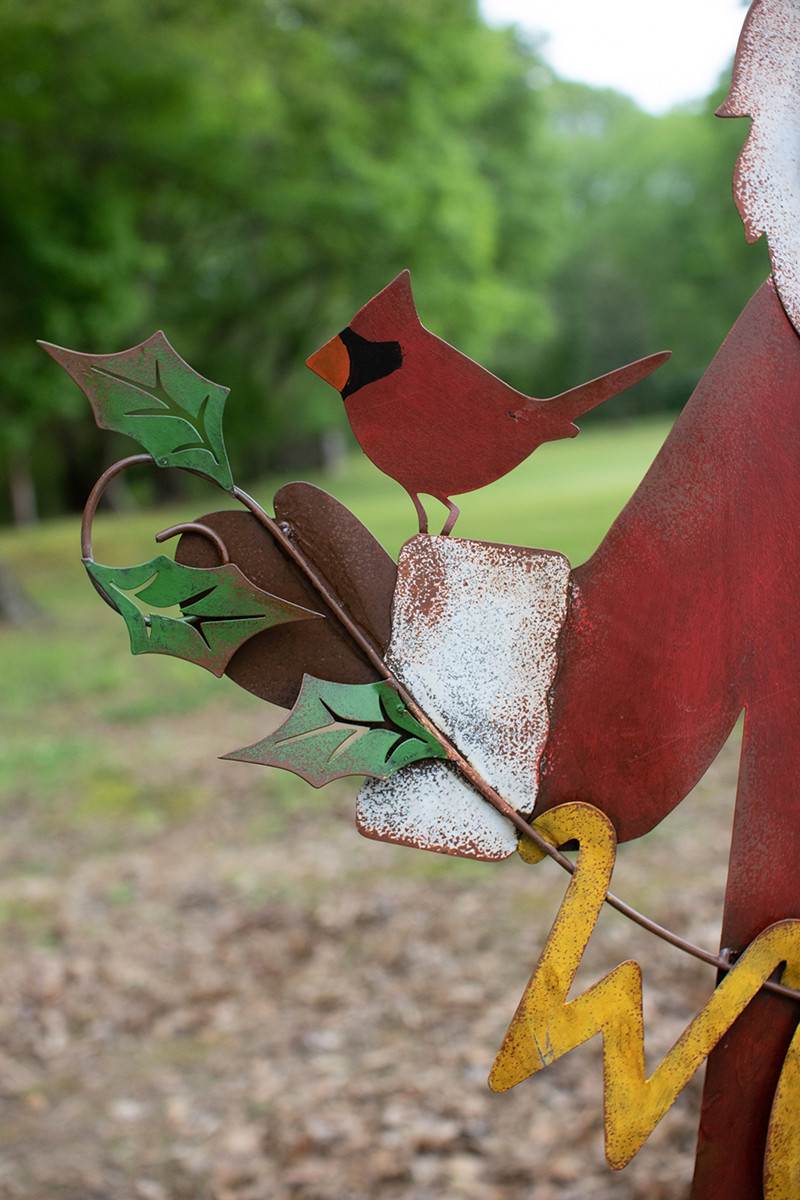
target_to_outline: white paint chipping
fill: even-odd
[[[756,0],[748,13],[740,39],[731,91],[719,115],[752,117],[751,130],[737,164],[734,184],[737,202],[750,242],[766,233],[776,286],[785,309],[796,330],[800,333],[800,0]]]
[[[500,861],[515,852],[517,840],[513,826],[460,779],[456,771],[443,763],[431,761],[414,764],[387,781],[370,780],[365,783],[357,802],[357,827],[367,837],[461,857]]]
[[[532,811],[536,797],[538,764],[548,732],[547,696],[555,674],[557,641],[566,613],[569,562],[559,554],[451,538],[420,536],[405,544],[399,562],[388,663],[426,711],[497,791],[520,811]],[[514,827],[486,803],[447,764],[431,762],[403,772],[386,781],[369,781],[359,793],[357,823],[365,835],[466,856],[494,859],[508,856],[517,846]]]

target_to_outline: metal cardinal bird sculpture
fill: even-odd
[[[419,494],[432,495],[450,510],[442,534],[451,533],[460,511],[451,498],[488,485],[514,469],[542,444],[578,435],[577,418],[646,378],[671,357],[668,352],[654,354],[547,400],[521,394],[424,327],[417,314],[407,269],[359,310],[349,325],[306,360],[309,367],[341,394],[355,436],[372,463],[407,489],[418,513],[420,532],[427,532],[427,516]]]
[[[474,859],[555,860],[573,879],[491,1070],[490,1085],[499,1093],[521,1084],[594,1036],[603,1037],[606,1157],[619,1170],[639,1151],[692,1075],[708,1060],[692,1200],[797,1200],[800,1195],[800,734],[800,635],[795,614],[800,576],[800,233],[796,144],[800,97],[800,10],[796,0],[756,0],[747,17],[724,116],[751,115],[753,127],[736,170],[736,199],[750,237],[767,234],[774,271],[746,306],[673,428],[651,469],[591,559],[577,567],[553,552],[426,534],[420,492],[449,506],[448,535],[458,513],[451,497],[497,480],[545,441],[575,435],[575,418],[651,373],[667,356],[655,354],[547,402],[518,393],[421,327],[405,272],[308,361],[341,394],[357,437],[372,461],[409,490],[421,523],[394,563],[360,522],[331,497],[307,484],[288,484],[274,497],[274,516],[235,484],[221,436],[226,390],[195,373],[159,333],[128,352],[98,356],[45,347],[87,393],[99,426],[132,436],[146,450],[108,468],[86,502],[81,553],[94,589],[127,623],[133,653],[168,653],[196,663],[291,711],[277,730],[226,757],[288,769],[317,787],[347,774],[365,778],[356,802],[356,825],[367,837]],[[690,794],[744,711],[746,718],[720,950],[695,946],[636,911],[610,891],[616,844],[648,833]],[[709,1000],[649,1076],[645,1064],[641,968],[628,961],[570,1000],[575,975],[604,903],[718,972]],[[97,564],[92,553],[92,520],[105,488],[118,472],[139,465],[182,468],[205,476],[241,505],[163,530],[156,540],[180,536],[174,561],[162,555],[130,568]],[[580,847],[576,863],[558,849],[567,843]]]

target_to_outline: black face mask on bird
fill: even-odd
[[[346,399],[368,384],[388,376],[402,366],[403,357],[401,345],[396,341],[372,341],[363,337],[348,326],[342,332],[331,339],[307,360],[307,366],[326,382],[340,392],[342,399]]]

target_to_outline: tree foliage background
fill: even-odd
[[[35,337],[93,352],[119,351],[161,327],[198,370],[233,389],[225,430],[240,478],[317,458],[325,431],[343,425],[341,405],[304,368],[304,358],[403,266],[411,266],[424,322],[525,391],[546,396],[627,360],[671,345],[673,364],[607,414],[680,407],[738,311],[768,270],[764,248],[746,248],[730,194],[730,171],[745,132],[742,123],[712,120],[719,97],[655,118],[624,97],[555,79],[534,44],[513,30],[487,27],[470,0],[110,0],[66,5],[55,0],[5,0],[0,10],[0,236],[3,256],[0,329],[0,520],[79,507],[97,471],[123,445],[95,431],[82,396],[34,345]]]

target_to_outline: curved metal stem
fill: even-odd
[[[113,464],[99,477],[91,491],[84,507],[81,525],[81,554],[84,562],[93,561],[92,533],[94,519],[100,502],[110,482],[123,472],[133,466],[145,464],[154,464],[155,460],[148,454],[135,454],[122,459]],[[201,534],[214,544],[219,554],[223,565],[230,561],[230,555],[222,538],[213,530],[198,522],[189,522],[173,526],[155,535],[155,540],[160,543],[182,532],[193,532]],[[95,579],[91,577],[92,584],[103,601],[115,611],[119,611],[116,605],[100,586]]]
[[[384,661],[379,647],[374,643],[369,635],[349,614],[331,586],[302,551],[293,538],[291,528],[269,516],[257,501],[235,485],[232,493],[251,513],[269,533],[295,564],[345,629],[352,639],[381,677],[400,690],[400,685]],[[405,701],[407,696],[401,692]]]
[[[200,522],[186,522],[171,526],[155,534],[156,543],[162,543],[176,536],[191,533],[200,534],[212,542],[219,553],[222,565],[229,564],[230,556],[227,546],[221,536],[214,530]]]
[[[154,459],[148,454],[135,454],[122,459],[113,464],[99,477],[91,491],[84,507],[81,526],[81,551],[83,560],[93,560],[92,545],[92,528],[94,519],[99,503],[111,480],[132,466],[147,463],[153,463]]]

